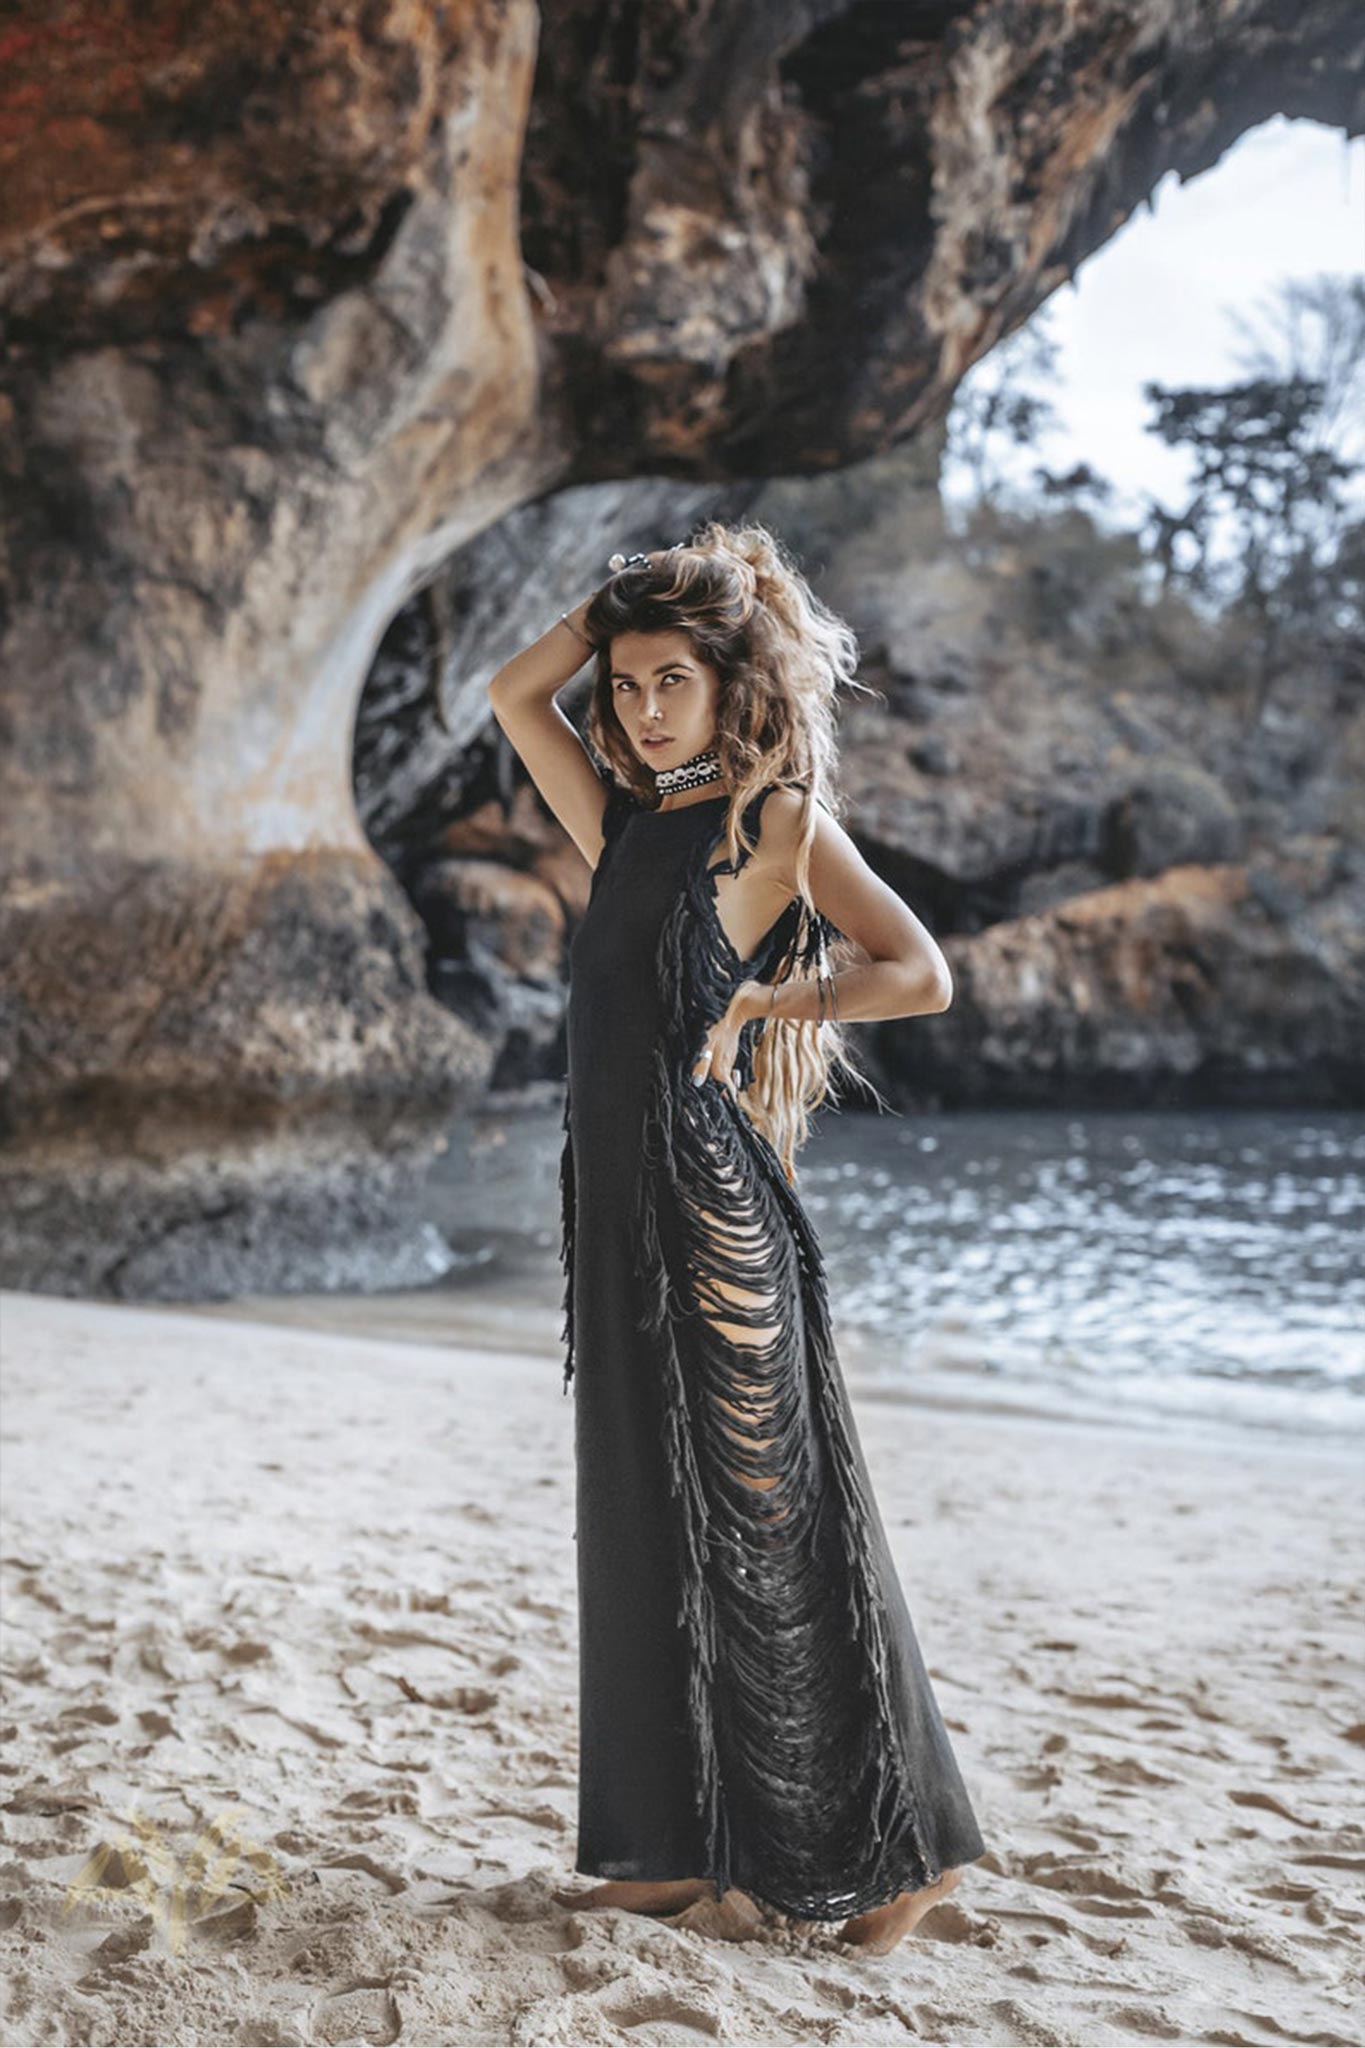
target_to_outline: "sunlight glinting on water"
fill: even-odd
[[[858,1336],[885,1386],[927,1391],[944,1370],[943,1345],[951,1337],[954,1390],[975,1370],[998,1399],[1002,1382],[1036,1399],[1066,1395],[1071,1413],[1091,1405],[1220,1417],[1313,1431],[1365,1429],[1365,1275],[1360,1256],[1365,1209],[1365,1125],[1349,1113],[1298,1120],[1287,1114],[1049,1116],[1042,1113],[921,1119],[916,1130],[886,1119],[827,1119],[802,1168],[802,1195],[824,1239],[843,1329]]]

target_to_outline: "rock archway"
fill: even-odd
[[[0,554],[4,575],[0,911],[0,1107],[6,1195],[2,1277],[51,1288],[169,1294],[417,1271],[425,1253],[402,1222],[403,1197],[487,1055],[475,1036],[424,994],[420,929],[358,827],[349,782],[351,728],[361,686],[386,623],[449,553],[508,512],[573,483],[649,473],[695,481],[825,472],[940,420],[960,376],[1114,231],[1168,169],[1197,173],[1248,127],[1278,110],[1361,132],[1365,37],[1347,0],[1174,9],[1165,0],[895,5],[818,0],[534,8],[525,0],[305,0],[291,8],[234,0],[197,12],[174,0],[18,0],[0,30]]]

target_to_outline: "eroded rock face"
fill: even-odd
[[[857,701],[842,725],[851,829],[868,859],[930,922],[954,968],[955,1001],[946,1015],[871,1027],[857,1039],[881,1088],[897,1103],[1359,1104],[1365,1089],[1365,708],[1326,653],[1304,650],[1255,710],[1255,652],[1236,625],[1203,622],[1176,601],[1137,602],[1125,539],[1098,537],[1082,517],[964,542],[933,534],[930,506],[892,523],[907,543],[905,574],[879,576],[876,517],[832,561],[826,594],[859,620],[880,702]]]
[[[883,1093],[897,1104],[1071,1101],[1353,1102],[1365,1094],[1365,886],[1365,709],[1324,660],[1296,659],[1254,716],[1254,651],[1234,625],[1211,626],[1174,599],[1151,604],[1141,593],[1138,556],[1126,537],[1101,535],[1080,515],[1031,528],[981,522],[969,537],[946,531],[928,445],[920,442],[827,478],[773,481],[752,493],[747,509],[775,526],[818,571],[817,588],[859,631],[865,692],[845,700],[840,728],[845,823],[867,858],[949,947],[958,989],[947,1017],[859,1027],[853,1041]],[[522,780],[507,808],[492,794],[465,816],[437,817],[433,791],[414,802],[402,866],[427,924],[444,994],[491,1034],[509,1073],[560,1072],[558,1038],[530,1046],[518,1014],[524,986],[513,966],[517,918],[505,938],[465,948],[461,925],[433,914],[420,836],[435,874],[453,854],[548,884],[563,907],[566,945],[587,884],[581,861]],[[650,483],[625,505],[610,486],[567,495],[557,535],[537,527],[536,548],[571,568],[606,503],[631,545],[658,546],[684,531],[696,504]],[[479,673],[454,634],[436,665],[425,709],[402,700],[386,670],[362,708],[361,728],[405,733],[410,761],[441,745],[432,696],[463,717],[462,677]],[[442,613],[477,632],[487,597],[486,559],[505,560],[526,542],[512,527],[463,551],[438,580]],[[1313,1028],[1299,1028],[1302,992],[1311,991]]]
[[[1126,1108],[1188,1104],[1345,1104],[1362,1098],[1359,922],[1343,923],[1344,889],[1333,907],[1322,883],[1337,850],[1310,840],[1290,847],[1274,865],[1172,866],[1156,877],[1087,892],[1044,912],[995,926],[975,940],[945,942],[956,985],[952,1010],[917,1023],[913,1053],[915,1097],[945,1105],[1054,1103],[1061,1099]],[[1359,894],[1365,863],[1356,860],[1350,873],[1331,877]]]
[[[6,582],[3,757],[5,982],[0,1007],[0,1100],[13,1231],[0,1262],[11,1279],[177,1292],[428,1273],[430,1248],[399,1213],[455,1102],[489,1073],[483,1040],[426,993],[421,924],[360,830],[350,786],[353,710],[375,643],[396,607],[452,544],[538,487],[536,339],[522,280],[516,208],[521,129],[535,64],[536,20],[528,6],[349,5],[293,9],[231,3],[193,16],[172,7],[31,9],[4,32],[0,268],[6,351],[0,414]]]
[[[0,952],[10,968],[6,1007],[11,1063],[23,1074],[22,1122],[5,1130],[6,1242],[28,1285],[58,1291],[177,1296],[236,1292],[248,1272],[255,1287],[321,1287],[431,1280],[449,1263],[416,1214],[416,1167],[468,1088],[486,1083],[491,1062],[483,1041],[427,998],[424,944],[404,893],[370,855],[282,852],[234,867],[125,862],[107,867],[101,897],[57,881],[13,887],[0,907]],[[41,1029],[42,1066],[25,1053]]]
[[[645,3],[631,23],[605,18],[596,0],[544,9],[542,71],[557,87],[534,98],[526,145],[523,243],[584,429],[578,475],[619,476],[624,446],[638,471],[743,478],[814,472],[867,456],[941,418],[959,378],[1111,236],[1169,168],[1195,176],[1250,127],[1280,111],[1360,131],[1365,37],[1348,4],[1291,11],[1268,0],[1232,0],[1215,12],[1152,0],[996,0],[994,4],[857,5],[837,0],[724,0],[705,11]]]
[[[587,0],[537,13],[527,0],[223,0],[212,8],[17,0],[0,27],[0,545],[5,577],[0,793],[6,828],[0,896],[25,948],[0,969],[0,1102],[8,1172],[60,1194],[84,1085],[110,1105],[168,1092],[176,1160],[122,1154],[114,1109],[99,1124],[127,1187],[79,1226],[105,1232],[91,1270],[113,1271],[158,1216],[214,1209],[218,1135],[236,1103],[283,1181],[306,1167],[307,1107],[348,1120],[365,1163],[364,1071],[324,1087],[327,1042],[348,1039],[346,945],[363,954],[374,899],[396,961],[415,937],[358,828],[349,780],[355,704],[385,625],[442,560],[508,513],[570,483],[649,472],[697,482],[827,470],[940,417],[958,377],[1109,235],[1169,167],[1191,173],[1274,110],[1357,127],[1361,30],[1348,0],[1296,14],[1264,0],[1203,12],[1116,0],[913,10],[730,0],[705,14],[658,0],[616,16]],[[223,900],[266,904],[281,859],[326,927],[330,889],[354,890],[355,923],[292,1007],[268,1075],[253,1053],[255,1017],[217,1033],[213,952],[186,953],[177,932],[210,933]],[[150,1038],[70,1039],[60,989],[69,933],[119,929],[140,902],[149,924],[130,937],[125,972],[157,993]],[[478,1085],[478,1038],[395,971],[392,1000],[419,1020],[391,1027],[410,1064],[407,1106],[432,1143],[448,1104],[431,1070]],[[221,1284],[252,1284],[259,1265],[248,1221]],[[290,985],[289,954],[266,928],[243,940]],[[35,1270],[19,1251],[0,1264],[17,1281]]]
[[[348,5],[287,10],[232,0],[191,20],[181,8],[29,10],[34,26],[9,31],[0,280],[5,326],[4,500],[11,609],[5,647],[8,728],[2,787],[16,867],[43,873],[107,852],[189,861],[321,844],[365,851],[350,794],[350,728],[360,681],[392,612],[437,559],[535,484],[536,342],[522,281],[516,199],[520,138],[535,56],[535,15],[521,6]]]

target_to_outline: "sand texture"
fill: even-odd
[[[574,1877],[577,1686],[571,1409],[553,1359],[10,1294],[3,1299],[4,1678],[0,1946],[6,2043],[217,2044],[901,2043],[1041,2044],[1360,2042],[1365,1915],[1365,1602],[1359,1472],[1346,1454],[1251,1439],[1242,1445],[859,1400],[857,1418],[916,1626],[990,1851],[915,1934],[882,1959],[847,1952],[833,1925],[802,1931],[766,1908],[749,1936],[555,1904]]]

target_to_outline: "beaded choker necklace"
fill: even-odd
[[[660,796],[692,788],[720,778],[721,772],[719,757],[715,749],[707,749],[677,766],[658,771],[655,777],[655,788]]]

